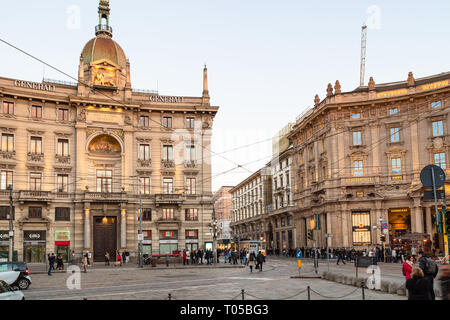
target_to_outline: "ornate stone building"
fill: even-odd
[[[424,201],[422,186],[419,176],[422,168],[429,164],[440,165],[448,174],[449,142],[450,72],[417,79],[410,73],[406,81],[378,84],[371,77],[368,86],[360,87],[350,92],[342,92],[338,80],[334,87],[329,83],[326,98],[321,101],[316,94],[315,106],[299,117],[289,136],[294,147],[293,156],[294,198],[296,204],[295,219],[298,246],[312,246],[312,241],[307,239],[307,232],[315,214],[320,214],[321,229],[318,233],[318,246],[325,247],[325,233],[334,234],[329,240],[330,247],[365,247],[381,243],[381,234],[386,232],[386,244],[398,244],[412,233],[419,234],[419,241],[429,249],[436,231],[433,203]]]
[[[232,197],[229,191],[234,187],[228,186],[223,186],[213,195],[214,209],[214,218],[217,222],[217,243],[219,248],[223,249],[227,247],[231,241],[231,232],[230,225],[232,217],[231,210],[232,212]]]
[[[14,223],[14,249],[18,251],[18,259],[28,262],[45,262],[46,253],[60,253],[67,257],[72,250],[78,255],[89,250],[96,261],[102,261],[107,250],[113,257],[116,250],[127,250],[133,255],[137,253],[140,199],[142,194],[144,245],[144,253],[163,253],[190,248],[212,248],[212,205],[210,147],[213,120],[219,108],[210,105],[206,66],[203,75],[203,93],[201,97],[161,96],[156,92],[133,89],[131,85],[130,63],[120,45],[112,39],[113,31],[109,23],[109,1],[101,0],[99,8],[99,22],[95,30],[95,37],[83,47],[78,70],[78,83],[43,82],[37,83],[0,77],[0,125],[2,141],[0,155],[0,252],[5,254],[8,238],[9,184],[13,189]]]

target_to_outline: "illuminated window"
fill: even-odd
[[[150,145],[148,144],[140,144],[139,147],[139,160],[149,160],[151,159],[150,154]]]
[[[32,118],[42,118],[42,108],[41,106],[37,106],[33,105],[31,108],[31,114]]]
[[[172,208],[163,208],[163,212],[162,216],[163,220],[173,220],[174,218],[174,209]]]
[[[366,245],[371,243],[370,212],[352,212],[352,220],[353,242],[354,245]]]
[[[150,189],[151,191],[150,184],[150,177],[140,177],[140,190],[141,194],[150,194]]]
[[[442,169],[446,169],[446,164],[445,153],[435,153],[434,156],[434,161],[435,165],[436,165],[442,168]]]
[[[7,152],[13,152],[14,150],[14,135],[10,134],[2,134],[2,151]]]
[[[14,103],[10,102],[3,102],[3,112],[4,114],[13,115],[14,113]]]
[[[60,156],[68,156],[69,154],[69,140],[67,139],[58,139],[58,141],[57,154]]]
[[[433,136],[442,136],[443,134],[443,122],[441,119],[440,121],[436,121],[432,122],[433,132]]]

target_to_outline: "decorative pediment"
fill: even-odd
[[[360,158],[367,158],[369,154],[366,152],[362,150],[356,150],[354,151],[348,155],[349,157],[353,159]]]
[[[97,67],[110,68],[121,69],[120,66],[111,61],[107,59],[102,59],[94,61],[93,60],[90,64],[90,67]]]
[[[36,129],[27,128],[27,130],[30,134],[37,135],[42,135],[46,132],[45,131]]]
[[[136,138],[136,141],[140,143],[149,143],[153,140],[150,138],[138,138],[140,137]]]
[[[72,134],[71,132],[62,132],[54,131],[54,134],[58,137],[68,138],[73,135]]]
[[[2,127],[0,128],[2,132],[12,133],[18,128],[12,127]]]
[[[174,142],[173,140],[166,138],[160,138],[160,141],[165,144],[173,144]]]
[[[399,156],[404,156],[407,152],[407,150],[401,148],[401,147],[398,146],[394,146],[384,153],[389,157],[390,157],[394,155]]]

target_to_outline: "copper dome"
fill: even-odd
[[[125,70],[127,62],[126,56],[122,48],[113,40],[109,37],[100,35],[95,38],[91,39],[85,46],[82,52],[83,59],[85,64],[95,61],[103,59],[107,59],[116,64]]]

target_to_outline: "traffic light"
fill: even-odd
[[[308,235],[307,236],[309,240],[313,240],[313,234],[312,230],[308,230]]]
[[[386,242],[386,236],[385,235],[381,235],[381,239],[380,237],[381,242]]]

